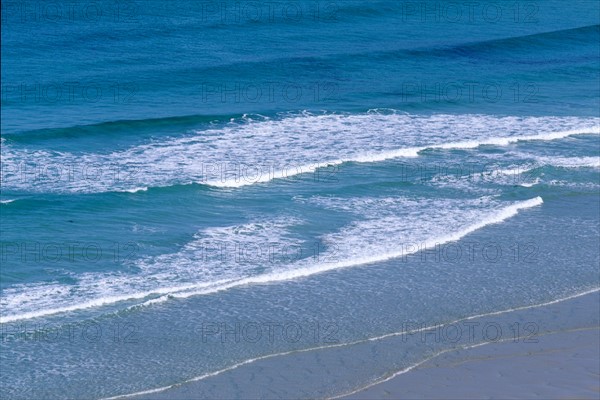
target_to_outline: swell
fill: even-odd
[[[322,80],[325,73],[330,82],[345,83],[338,77],[338,65],[353,65],[358,61],[363,61],[380,63],[396,60],[409,60],[417,63],[419,59],[440,61],[440,59],[454,60],[458,57],[499,57],[503,63],[510,62],[530,63],[534,53],[530,49],[563,51],[564,54],[557,53],[557,57],[566,62],[597,60],[596,46],[600,25],[593,25],[583,27],[489,40],[490,39],[442,46],[434,45],[423,47],[406,47],[384,50],[369,49],[361,51],[334,52],[304,56],[282,57],[273,56],[254,61],[242,61],[216,64],[205,66],[173,69],[169,72],[185,83],[198,84],[198,77],[202,77],[205,83],[214,78],[217,82],[234,74],[242,80],[246,79],[249,83],[256,83],[256,76],[265,76],[265,82],[272,78],[294,83],[290,76],[314,77],[315,80]],[[584,53],[577,58],[573,58],[573,48],[580,48],[588,46],[591,50],[590,54]],[[158,77],[151,74],[144,82],[144,84],[156,86]],[[545,56],[540,61],[548,62]],[[163,70],[155,73],[165,74]],[[511,57],[507,57],[508,52]]]
[[[478,54],[483,54],[502,53],[508,51],[526,51],[529,55],[534,54],[534,49],[540,49],[556,47],[568,48],[572,49],[575,46],[589,45],[596,44],[600,33],[600,25],[590,25],[571,29],[559,30],[521,36],[517,36],[499,39],[481,41],[452,46],[440,50],[436,53],[443,56],[446,53],[468,56],[474,56]],[[426,49],[421,53],[426,54],[431,52],[431,50]]]
[[[152,118],[136,120],[124,120],[108,121],[94,124],[42,129],[5,133],[0,136],[5,139],[15,143],[27,143],[55,139],[69,139],[87,137],[112,137],[135,136],[146,133],[154,135],[161,132],[165,133],[171,132],[178,133],[202,124],[221,123],[229,122],[233,119],[241,119],[245,116],[241,114],[223,115],[206,115],[199,114],[195,115],[178,116],[159,118]]]
[[[307,74],[305,67],[310,67],[309,71],[316,69],[323,71],[329,70],[333,72],[340,63],[346,65],[360,59],[371,61],[377,60],[384,61],[397,58],[415,60],[415,58],[445,58],[452,59],[458,56],[475,56],[479,54],[491,54],[498,53],[506,57],[506,52],[522,50],[531,58],[531,46],[540,49],[562,49],[569,50],[569,59],[572,59],[573,46],[596,45],[598,36],[600,32],[600,25],[591,25],[583,27],[489,40],[490,39],[444,46],[434,45],[426,47],[408,48],[404,47],[390,50],[372,50],[305,56],[283,57],[272,57],[256,61],[244,61],[192,68],[174,70],[170,71],[179,76],[187,75],[197,77],[220,76],[225,73],[237,72],[242,77],[250,71],[252,79],[256,80],[256,74],[272,77],[277,71],[273,66],[283,67],[279,72],[284,73],[295,71],[302,74]]]
[[[576,28],[546,32],[529,35],[440,46],[436,45],[425,47],[406,47],[387,50],[372,50],[342,52],[338,51],[308,56],[281,57],[277,56],[264,56],[258,60],[248,60],[232,62],[213,62],[200,66],[171,68],[167,71],[155,68],[146,71],[142,74],[137,72],[126,77],[127,82],[133,83],[142,91],[148,88],[173,91],[179,88],[189,89],[213,82],[227,82],[235,75],[240,83],[246,80],[248,84],[260,83],[256,76],[263,76],[265,84],[274,80],[280,83],[298,83],[298,77],[320,81],[326,76],[328,83],[342,85],[346,83],[339,76],[339,65],[353,65],[358,61],[381,63],[397,60],[408,60],[412,62],[431,59],[437,61],[441,58],[451,60],[463,57],[480,59],[489,57],[501,59],[502,63],[563,62],[570,63],[579,61],[586,62],[594,62],[598,60],[596,45],[600,29],[600,24]],[[532,48],[539,50],[563,50],[562,53],[540,59]],[[582,51],[578,57],[573,56],[573,48],[590,47],[590,52]],[[164,81],[165,72],[171,76],[170,80]],[[10,98],[2,104],[10,107]],[[43,131],[31,134],[43,135]],[[173,116],[171,118],[186,118]],[[295,75],[296,79],[289,78]]]

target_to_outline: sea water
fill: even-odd
[[[302,385],[273,383],[272,397],[336,396],[424,359],[423,348],[353,350],[352,343],[397,333],[409,326],[431,326],[477,315],[551,301],[599,288],[600,141],[599,10],[597,1],[491,2],[312,0],[271,2],[179,1],[4,2],[2,13],[2,125],[1,260],[2,398],[100,398],[143,392],[195,380],[265,357],[312,349],[327,367],[302,380]],[[239,396],[267,396],[253,379],[231,383]],[[355,365],[327,355],[341,345],[354,356]],[[435,345],[453,346],[451,339]]]

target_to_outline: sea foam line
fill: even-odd
[[[162,288],[146,292],[134,293],[126,295],[101,298],[70,306],[5,316],[0,317],[0,323],[14,322],[20,320],[29,319],[90,308],[109,305],[123,301],[141,299],[154,295],[160,295],[160,297],[127,307],[125,310],[151,305],[166,301],[170,298],[188,298],[194,296],[210,294],[242,286],[289,281],[337,269],[352,267],[386,261],[419,252],[419,248],[409,249],[405,248],[400,250],[376,255],[350,259],[333,263],[321,263],[287,272],[279,272],[234,280],[224,280],[199,284],[191,284],[183,286]],[[454,233],[425,241],[421,248],[431,248],[437,245],[460,240],[465,236],[488,225],[500,223],[516,215],[520,210],[542,205],[544,200],[540,197],[518,202],[505,207],[476,223]]]
[[[0,316],[0,324],[3,324],[17,321],[42,317],[58,314],[105,306],[125,301],[140,300],[152,296],[158,295],[158,297],[148,300],[143,303],[133,305],[126,308],[127,310],[136,308],[146,304],[148,305],[167,300],[172,292],[177,290],[182,291],[195,288],[228,282],[228,280],[221,280],[221,281],[199,284],[189,284],[176,287],[160,288],[150,291],[134,293],[118,296],[104,297],[73,305],[45,310],[35,311],[20,314],[4,316]]]
[[[370,113],[353,115],[298,115],[275,120],[265,120],[211,127],[181,137],[144,143],[108,154],[91,153],[75,154],[61,151],[33,150],[10,144],[2,147],[4,186],[25,191],[87,193],[120,192],[148,187],[169,187],[175,185],[200,184],[223,188],[235,188],[312,172],[318,169],[350,162],[363,163],[379,162],[400,157],[418,157],[420,152],[430,149],[446,149],[473,148],[484,145],[505,145],[524,140],[552,140],[580,134],[599,134],[598,119],[567,118],[505,117],[500,118],[481,115],[442,115],[374,114]],[[45,165],[69,165],[57,176],[32,171],[46,171]],[[105,166],[92,177],[85,165]],[[32,177],[37,181],[32,185]]]
[[[198,376],[176,384],[127,394],[104,398],[101,400],[112,400],[161,392],[190,383],[200,381],[238,368],[257,361],[295,354],[321,350],[335,348],[352,346],[368,342],[379,341],[391,337],[406,335],[412,335],[437,328],[441,326],[457,324],[464,321],[535,308],[543,307],[566,301],[591,294],[600,291],[599,287],[557,299],[542,303],[531,305],[512,308],[494,312],[478,314],[437,325],[427,327],[423,327],[408,331],[401,331],[365,339],[362,339],[351,342],[338,344],[319,346],[305,349],[295,350],[262,356],[236,363],[226,368],[216,371]],[[456,348],[451,348],[441,352],[404,369],[383,380],[375,382],[374,385],[383,382],[417,367],[430,359],[448,351],[459,350]],[[370,385],[352,392],[333,397],[332,399],[346,396],[363,390],[373,385]],[[489,342],[483,342],[470,346],[475,347],[481,346]],[[503,339],[502,341],[511,339]]]
[[[553,132],[537,135],[532,135],[508,137],[498,137],[485,139],[426,145],[417,147],[410,147],[378,152],[365,153],[352,157],[344,159],[338,159],[321,162],[317,164],[306,165],[293,168],[295,171],[282,170],[274,171],[266,175],[262,175],[255,179],[229,179],[220,181],[216,180],[212,180],[205,182],[201,182],[213,187],[228,188],[237,188],[255,184],[268,182],[272,180],[286,178],[307,173],[312,173],[321,168],[329,166],[336,166],[351,162],[360,163],[372,163],[385,161],[400,158],[417,158],[423,151],[432,150],[473,149],[482,146],[487,146],[491,145],[500,146],[505,146],[522,141],[549,141],[566,138],[573,135],[590,134],[600,135],[600,127],[593,129],[576,129],[564,131]]]
[[[471,349],[484,346],[484,345],[501,343],[505,342],[514,341],[513,337],[494,341],[486,341],[472,345],[460,346],[443,350],[428,357],[412,365],[373,382],[372,382],[365,386],[349,392],[332,397],[330,399],[336,399],[352,395],[393,379],[414,369],[429,361],[447,353],[452,352]],[[586,328],[579,328],[557,331],[553,331],[540,334],[540,336],[544,336],[553,334],[562,333],[575,332],[585,330],[598,330],[600,327],[588,327]],[[428,329],[435,328],[433,327]]]
[[[418,252],[418,248],[410,250],[406,249],[387,253],[341,261],[340,262],[325,264],[317,264],[311,267],[299,269],[283,273],[282,272],[253,277],[246,278],[226,284],[220,287],[212,288],[204,290],[180,293],[172,293],[173,297],[185,298],[196,295],[210,293],[224,290],[239,286],[253,284],[261,284],[285,281],[304,277],[332,270],[363,265],[386,261],[392,259],[398,258]],[[488,225],[500,223],[516,215],[521,209],[525,209],[537,206],[543,204],[543,198],[538,197],[516,203],[506,207],[477,223],[452,234],[428,240],[424,242],[423,248],[431,248],[440,244],[457,241],[467,235]]]

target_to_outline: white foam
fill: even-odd
[[[190,291],[183,293],[174,293],[173,296],[184,298],[200,294],[205,294],[243,285],[268,283],[285,281],[304,277],[336,269],[351,267],[381,262],[418,252],[419,248],[415,244],[421,244],[421,248],[431,249],[440,244],[456,241],[469,234],[488,225],[499,223],[517,214],[519,210],[537,206],[544,203],[540,196],[532,199],[520,202],[502,209],[469,226],[451,233],[439,236],[422,241],[415,241],[413,236],[406,244],[410,245],[398,250],[386,251],[379,253],[370,248],[364,253],[364,246],[356,247],[357,242],[361,244],[376,230],[383,230],[388,238],[394,241],[398,240],[396,236],[391,236],[389,231],[384,229],[393,226],[398,226],[399,220],[391,219],[383,227],[380,220],[373,224],[360,224],[341,235],[347,240],[344,244],[345,255],[349,253],[353,253],[350,258],[330,263],[318,263],[287,271],[253,277],[249,277],[214,288]],[[385,248],[390,243],[381,240],[383,235],[372,239],[370,244],[377,243],[378,249]],[[361,237],[353,236],[359,233]],[[336,247],[335,253],[340,250]],[[444,226],[446,231],[449,227]]]
[[[536,167],[530,166],[519,166],[511,168],[494,170],[493,173],[494,173],[507,176],[511,176],[515,177],[516,176],[521,175],[534,169]]]
[[[4,323],[125,302],[133,302],[134,307],[162,302],[170,297],[181,298],[217,292],[239,286],[293,280],[332,270],[381,262],[415,253],[424,248],[431,249],[437,245],[459,240],[470,233],[489,225],[499,223],[517,214],[520,210],[540,205],[544,201],[539,197],[507,205],[489,198],[466,200],[390,198],[316,198],[307,200],[326,207],[354,212],[358,218],[348,226],[315,239],[324,244],[324,251],[316,255],[309,252],[297,253],[293,249],[313,249],[312,244],[291,234],[289,229],[302,222],[291,217],[227,227],[208,228],[199,232],[194,239],[177,252],[139,260],[135,263],[140,273],[86,273],[75,276],[77,285],[54,283],[19,285],[4,289],[0,302],[3,312],[0,323]],[[272,257],[274,250],[286,249],[286,257]]]
[[[460,173],[453,174],[451,170],[447,169],[440,169],[425,183],[437,187],[450,188],[454,190],[460,190],[466,193],[476,193],[480,195],[486,194],[488,195],[501,193],[501,189],[496,187],[491,187],[484,183],[491,183],[503,185],[517,185],[526,186],[531,183],[523,182],[528,176],[522,176],[537,167],[537,164],[529,163],[514,164],[504,167],[496,166],[492,164],[483,164],[479,166],[483,171],[476,168],[466,174]],[[502,160],[495,159],[491,157],[494,161],[494,164]]]
[[[479,115],[443,115],[421,116],[393,113],[380,114],[372,112],[358,115],[333,114],[313,115],[306,113],[275,120],[264,118],[259,120],[245,119],[180,137],[138,145],[111,154],[89,153],[80,155],[66,152],[34,151],[14,145],[2,146],[2,175],[4,187],[30,191],[61,192],[81,192],[130,191],[145,187],[156,187],[180,184],[200,183],[220,187],[238,187],[311,173],[326,166],[335,166],[347,162],[373,163],[401,157],[417,157],[420,153],[429,149],[467,149],[485,145],[505,146],[523,140],[555,140],[578,134],[599,134],[599,118],[553,117],[498,117]]]
[[[600,188],[600,186],[598,183],[590,182],[573,182],[561,180],[551,180],[546,183],[551,186],[556,186],[573,188],[578,189],[583,189],[590,190],[588,189],[597,190]]]
[[[536,178],[533,182],[523,183],[520,184],[520,186],[530,188],[528,187],[532,187],[540,183],[542,181],[538,178]]]
[[[357,208],[356,203],[345,199],[340,199],[340,207],[350,207],[357,212],[370,217],[364,221],[356,223],[336,233],[327,235],[322,239],[333,248],[332,252],[321,255],[327,262],[316,262],[312,259],[303,259],[296,263],[295,268],[245,278],[219,286],[173,294],[174,297],[188,297],[228,289],[236,286],[286,281],[332,270],[380,262],[415,253],[420,250],[415,244],[430,249],[439,244],[456,241],[469,234],[488,225],[499,223],[517,214],[519,210],[541,205],[544,201],[539,197],[523,201],[495,210],[487,210],[483,207],[490,204],[486,201],[482,202],[478,211],[474,210],[477,202],[472,202],[470,210],[461,213],[456,207],[465,200],[454,202],[454,209],[450,208],[451,202],[445,202],[443,207],[437,202],[431,200],[426,214],[419,216],[415,207],[410,210],[414,213],[411,220],[402,214],[393,216],[399,210],[420,201],[401,199],[365,199],[365,207]],[[440,211],[437,215],[426,215],[436,209]],[[378,206],[383,204],[384,208]]]
[[[202,230],[177,253],[161,255],[137,260],[135,266],[141,271],[137,274],[113,273],[84,273],[72,277],[77,280],[76,286],[55,282],[15,285],[3,290],[0,305],[3,311],[0,317],[0,323],[4,323],[85,309],[110,305],[121,302],[135,302],[138,306],[140,301],[152,304],[166,300],[170,294],[226,284],[244,274],[256,273],[257,256],[259,262],[273,268],[278,264],[270,261],[269,246],[275,243],[282,243],[288,246],[296,246],[302,242],[288,234],[286,228],[301,222],[293,218],[284,218],[275,220],[225,227],[215,227]],[[262,255],[246,252],[240,257],[239,249],[260,250]]]
[[[124,192],[133,193],[144,192],[148,190],[148,187],[138,187],[134,188],[128,189],[123,189]]]
[[[600,156],[596,156],[594,157],[537,157],[538,162],[545,165],[549,165],[557,167],[568,168],[600,168]]]

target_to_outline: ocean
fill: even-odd
[[[596,1],[395,1],[391,0],[187,1],[81,0],[2,2],[2,51],[0,342],[1,398],[103,398],[140,393],[207,379],[258,360],[311,353],[320,365],[281,362],[278,372],[287,379],[248,379],[229,382],[228,397],[318,398],[339,396],[422,360],[431,351],[456,345],[451,339],[388,348],[376,347],[377,338],[569,297],[600,288],[600,4]],[[522,334],[498,322],[493,337]],[[522,326],[531,337],[536,329]]]

